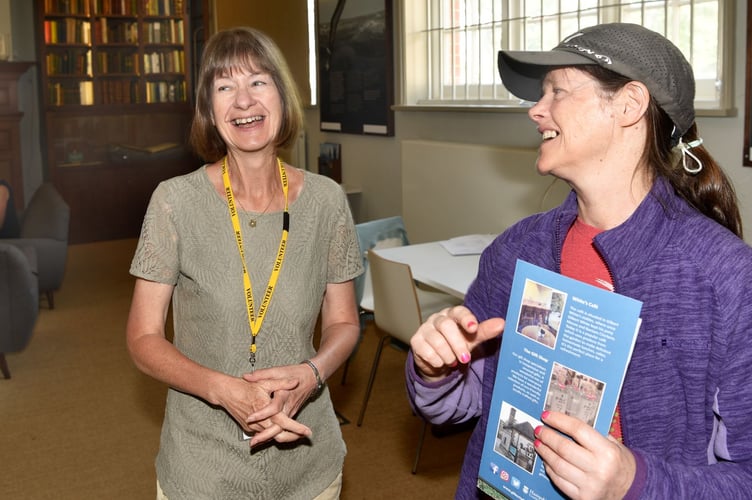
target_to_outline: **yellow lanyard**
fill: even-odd
[[[289,230],[288,193],[288,179],[281,159],[277,158],[278,166],[282,183],[284,199],[283,228],[277,256],[262,302],[259,308],[258,316],[254,318],[254,302],[250,276],[246,267],[240,221],[236,208],[225,157],[222,166],[222,175],[230,216],[235,233],[236,241],[242,265],[244,288],[248,318],[251,335],[249,362],[254,366],[256,359],[256,337],[260,329],[274,291],[284,259]]]

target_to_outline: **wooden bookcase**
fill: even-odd
[[[36,0],[36,30],[39,52],[44,152],[49,176],[71,207],[71,243],[137,237],[149,196],[159,181],[196,169],[200,161],[190,154],[185,145],[192,112],[190,17],[188,0]]]

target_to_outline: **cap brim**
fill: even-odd
[[[542,94],[542,81],[547,73],[553,68],[582,65],[597,65],[596,62],[580,54],[559,50],[550,51],[498,51],[498,68],[503,85],[515,96],[528,101],[538,101]]]

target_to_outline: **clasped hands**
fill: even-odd
[[[611,437],[605,437],[582,421],[558,412],[544,412],[542,419],[544,424],[535,430],[535,448],[544,463],[548,477],[571,499],[604,499],[621,498],[627,493],[635,476],[636,462],[631,451]],[[424,380],[433,381],[443,378],[460,365],[470,363],[472,350],[483,342],[500,335],[504,331],[505,321],[501,318],[492,318],[479,323],[475,315],[465,306],[455,306],[431,315],[419,328],[410,342],[416,369]]]
[[[312,436],[311,429],[293,418],[317,387],[315,377],[308,365],[289,365],[258,370],[243,375],[242,378],[230,377],[226,386],[225,397],[221,404],[241,426],[246,434],[251,435],[250,445],[252,449],[260,444],[273,440],[280,443],[291,442]]]

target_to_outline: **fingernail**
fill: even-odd
[[[534,442],[534,447],[537,448],[540,446],[541,442],[540,440],[536,439]]]
[[[534,435],[537,436],[538,436],[542,428],[542,426],[537,426],[534,430]]]
[[[466,364],[470,361],[471,357],[469,353],[465,352],[460,355],[459,359],[461,363]]]
[[[543,412],[541,416],[542,420],[546,420],[550,414],[551,413],[547,410]]]
[[[471,320],[471,321],[468,322],[466,327],[468,328],[472,328],[472,327],[476,326],[477,323],[476,322]]]
[[[449,365],[451,366],[449,367],[454,368],[458,365],[458,361],[456,360],[454,361]]]

